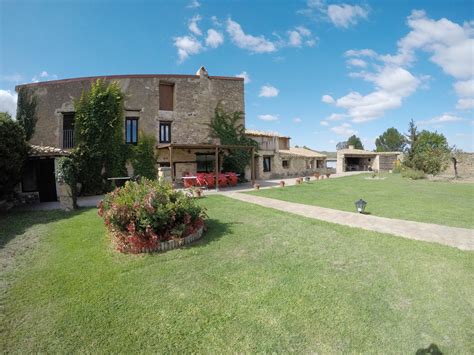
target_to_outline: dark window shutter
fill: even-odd
[[[169,111],[173,111],[174,93],[174,85],[172,84],[166,84],[164,83],[159,85],[159,108],[160,110]]]

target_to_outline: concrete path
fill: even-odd
[[[393,235],[411,239],[437,243],[458,248],[462,250],[474,250],[474,230],[470,229],[451,227],[433,224],[380,217],[349,212],[314,206],[306,205],[251,195],[233,192],[223,193],[223,195],[242,201],[286,212],[324,221]]]

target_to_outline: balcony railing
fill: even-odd
[[[72,129],[67,129],[63,130],[63,148],[66,149],[73,148],[74,146],[74,130]]]

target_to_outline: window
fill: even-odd
[[[125,133],[126,143],[129,144],[137,144],[138,136],[138,118],[136,117],[127,117],[125,123]]]
[[[282,167],[288,169],[289,167],[289,161],[287,160],[283,160],[282,163]]]
[[[159,88],[159,110],[169,111],[173,111],[174,103],[174,84],[168,83],[160,83]]]
[[[263,171],[266,172],[270,172],[271,170],[271,157],[267,156],[268,157],[263,157]]]
[[[63,113],[63,148],[66,149],[73,148],[74,146],[74,119],[75,113],[73,112],[69,112],[67,113]]]
[[[159,127],[159,143],[170,143],[171,141],[171,122],[160,122]]]
[[[205,173],[214,172],[215,166],[215,154],[198,154],[200,153],[196,154],[197,170],[198,173]]]

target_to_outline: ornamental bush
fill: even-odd
[[[205,209],[197,204],[195,200],[181,191],[173,190],[171,185],[162,181],[143,179],[137,182],[129,181],[124,186],[108,193],[99,204],[99,216],[103,217],[106,227],[110,233],[118,250],[122,252],[137,253],[143,250],[157,250],[160,242],[172,240],[179,240],[194,233],[204,227],[204,221],[206,217]]]

